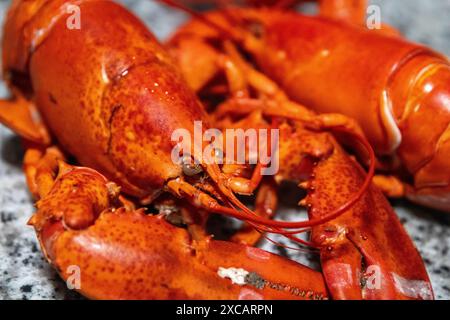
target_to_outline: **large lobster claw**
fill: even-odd
[[[331,294],[334,298],[351,299],[433,299],[433,291],[423,261],[387,200],[376,187],[371,186],[359,201],[347,212],[336,219],[313,228],[312,239],[321,249],[321,259],[324,276]],[[325,161],[320,161],[313,171],[313,177],[309,184],[309,192],[306,201],[310,207],[310,219],[320,218],[322,213],[331,210],[344,199],[348,199],[362,184],[365,173],[358,163],[346,155],[336,143],[333,152]],[[335,195],[332,202],[329,198],[329,194]]]
[[[80,278],[79,291],[89,298],[118,299],[324,299],[327,295],[324,281],[321,274],[291,261],[259,249],[240,244],[211,240],[193,241],[186,229],[176,227],[168,223],[162,216],[146,215],[144,210],[126,210],[117,200],[118,188],[92,169],[65,166],[63,172],[58,175],[51,190],[38,203],[38,210],[31,220],[31,224],[35,227],[47,259],[54,265],[64,279],[70,278],[74,269],[78,267]]]

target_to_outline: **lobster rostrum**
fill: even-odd
[[[209,117],[172,60],[150,32],[127,10],[111,1],[97,0],[71,1],[52,0],[20,1],[13,1],[6,21],[3,42],[3,73],[15,97],[8,101],[1,101],[0,116],[3,122],[22,136],[26,150],[24,169],[31,192],[38,199],[37,211],[30,221],[36,231],[46,257],[65,279],[69,278],[71,265],[80,268],[81,279],[80,292],[90,298],[157,299],[180,298],[215,299],[304,298],[308,299],[337,298],[399,298],[428,299],[434,296],[421,258],[384,197],[370,182],[373,164],[369,176],[347,155],[333,137],[322,129],[336,127],[325,118],[302,109],[296,122],[269,123],[253,112],[240,123],[246,126],[276,126],[283,130],[280,139],[280,178],[304,182],[308,195],[304,200],[311,217],[310,221],[294,222],[273,221],[268,216],[277,202],[257,201],[256,213],[248,209],[235,197],[234,192],[251,193],[262,182],[259,200],[274,191],[257,173],[248,178],[230,166],[205,163],[200,155],[193,152],[192,157],[200,161],[202,170],[173,162],[170,155],[175,143],[169,138],[176,128],[192,129],[195,120],[225,125],[226,121]],[[261,231],[283,234],[298,241],[294,234],[312,228],[312,245],[320,250],[326,285],[321,273],[245,244],[212,240],[195,219],[201,212],[224,214],[239,218]],[[180,228],[166,221],[163,214],[151,215],[145,212],[146,204],[165,205],[165,195],[182,209],[187,228]],[[68,8],[77,5],[82,15],[82,27],[73,29],[67,26]],[[276,107],[290,102],[273,83],[274,95],[269,97]],[[257,73],[252,86],[266,91],[269,80]],[[367,286],[371,265],[379,275],[380,286]],[[73,156],[82,167],[67,163],[67,155]],[[244,62],[234,57],[234,64],[246,69]],[[358,138],[371,154],[371,150],[363,138]],[[235,237],[251,243],[249,236]],[[237,93],[244,87],[236,84]]]
[[[197,18],[178,29],[170,42],[171,48],[178,48],[180,65],[188,80],[195,89],[201,88],[214,78],[219,68],[212,57],[203,59],[191,65],[187,62],[201,49],[212,54],[211,45],[218,39],[229,39],[245,51],[250,61],[279,85],[291,99],[321,113],[336,113],[346,115],[356,120],[378,155],[378,168],[380,173],[373,181],[390,197],[406,197],[415,203],[450,212],[450,167],[448,162],[450,143],[450,68],[447,57],[423,46],[406,41],[392,27],[381,24],[380,29],[370,30],[365,26],[366,0],[349,1],[321,0],[319,4],[320,16],[306,16],[282,7],[300,1],[266,1],[270,8],[228,8],[200,15],[194,14]],[[203,74],[194,76],[191,68],[206,70]],[[162,1],[176,6],[177,1]]]

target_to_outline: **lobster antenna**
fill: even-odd
[[[281,229],[276,229],[254,224],[255,223],[249,223],[256,231],[260,233],[262,237],[274,244],[278,246],[290,249],[301,251],[307,251],[304,249],[300,249],[287,246],[276,241],[263,234],[262,232],[278,234],[282,235],[289,239],[306,247],[309,247],[315,249],[319,249],[313,243],[303,239],[293,236],[293,234],[303,233],[310,230],[309,229],[305,229],[290,231],[285,231]]]
[[[370,186],[375,172],[375,154],[372,148],[366,139],[344,128],[337,129],[335,130],[341,131],[354,136],[356,140],[357,140],[363,144],[369,154],[370,162],[370,167],[360,190],[346,202],[321,218],[319,218],[307,221],[294,222],[282,221],[276,221],[255,215],[251,210],[247,208],[233,195],[236,201],[242,205],[245,209],[238,205],[244,211],[242,212],[238,211],[235,209],[224,207],[219,207],[215,208],[210,212],[214,212],[231,216],[238,219],[243,220],[267,227],[295,229],[302,228],[310,228],[314,226],[320,225],[337,218],[338,217],[347,211],[356,204],[365,193]],[[283,233],[288,234],[291,232],[273,232],[276,233]],[[231,199],[230,199],[233,203],[235,202]]]
[[[316,253],[318,248],[319,247],[313,246],[315,245],[310,242],[302,239],[297,238],[295,239],[290,239],[292,240],[299,243],[307,248],[296,248],[282,243],[274,240],[263,234],[262,233],[262,237],[266,240],[279,247],[280,247],[291,250],[303,252],[312,252]]]

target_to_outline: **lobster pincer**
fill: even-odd
[[[52,187],[37,203],[37,211],[30,221],[36,230],[43,250],[48,260],[66,280],[71,278],[73,270],[77,268],[80,277],[78,290],[87,297],[101,299],[306,299],[327,299],[327,291],[321,274],[297,263],[256,248],[240,244],[209,239],[193,241],[186,229],[174,226],[167,222],[162,215],[147,214],[144,209],[130,210],[121,204],[119,187],[94,170],[82,167],[74,167],[60,162]],[[38,176],[49,172],[41,167],[36,174],[37,181],[44,181]]]

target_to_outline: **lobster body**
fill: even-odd
[[[413,201],[446,211],[450,210],[450,175],[448,161],[450,113],[449,109],[450,93],[449,89],[450,67],[445,57],[423,46],[411,43],[391,34],[370,30],[339,20],[322,17],[305,16],[297,13],[273,9],[245,9],[228,9],[226,14],[220,11],[207,13],[205,17],[230,31],[239,25],[247,30],[240,42],[244,50],[248,52],[257,66],[280,85],[291,98],[321,113],[337,112],[356,119],[379,156],[390,159],[385,167],[394,172],[403,172],[414,181],[407,187],[406,194]],[[184,34],[186,39],[224,37],[209,26],[200,26],[203,22],[194,20],[178,30],[170,42],[173,47],[182,44]]]

